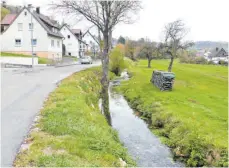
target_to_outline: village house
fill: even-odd
[[[217,63],[221,60],[224,61],[228,61],[228,52],[223,48],[219,49],[219,47],[217,47],[209,51],[204,54],[204,58],[208,60],[209,61],[211,60],[212,61],[216,63]]]
[[[6,15],[1,24],[2,29],[1,36],[3,42],[1,46],[2,52],[15,53],[30,55],[34,55],[51,59],[58,60],[62,59],[62,44],[63,36],[60,32],[59,26],[56,21],[52,20],[48,17],[40,13],[40,9],[38,6],[34,12],[32,9],[30,4],[28,7],[23,7],[20,12],[16,15]]]
[[[221,48],[221,49],[217,47],[216,48],[211,50],[209,54],[209,57],[213,58],[216,57],[227,57],[228,55],[228,54],[224,48]]]
[[[88,44],[82,40],[82,31],[79,29],[71,29],[65,24],[61,27],[60,31],[63,36],[64,36],[63,45],[63,55],[72,56],[79,58],[85,56],[85,53],[88,49]]]
[[[93,38],[92,36],[94,36],[90,34],[89,30],[88,30],[83,34],[84,42],[85,40],[88,45],[88,50],[91,52],[97,52],[99,50],[99,46],[97,40],[96,42],[94,38],[98,38],[96,37]]]

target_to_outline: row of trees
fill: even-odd
[[[170,58],[170,62],[168,67],[168,71],[171,72],[173,64],[174,58],[178,57],[179,53],[180,53],[193,45],[195,43],[188,41],[184,41],[184,39],[188,32],[188,30],[182,20],[177,20],[175,21],[170,23],[165,26],[164,31],[164,39],[163,41],[158,43],[152,41],[147,38],[142,38],[136,41],[132,40],[128,40],[122,39],[124,38],[120,36],[119,40],[120,44],[121,42],[125,40],[125,51],[126,53],[125,55],[134,61],[135,61],[139,58],[147,58],[148,62],[148,66],[150,69],[151,65],[151,61],[154,59],[166,58]]]

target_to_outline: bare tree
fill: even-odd
[[[102,67],[102,77],[101,82],[102,88],[101,92],[102,104],[102,110],[105,115],[108,122],[111,126],[111,120],[109,110],[109,99],[108,92],[109,80],[108,76],[109,64],[109,57],[110,43],[109,38],[110,40],[111,33],[117,24],[121,22],[128,23],[134,22],[131,18],[141,7],[141,1],[119,1],[111,0],[103,1],[105,0],[99,1],[94,0],[90,1],[64,0],[60,0],[59,2],[54,2],[56,3],[51,5],[54,9],[61,10],[66,12],[66,14],[73,13],[77,16],[83,16],[87,20],[93,24],[102,32],[104,46],[103,44]]]
[[[156,44],[155,42],[151,42],[150,40],[146,38],[144,41],[143,45],[142,43],[142,47],[141,51],[142,50],[141,52],[144,54],[148,61],[148,68],[151,68],[151,62],[154,56],[152,55],[155,53],[156,49]]]
[[[132,40],[129,39],[129,41],[128,39],[125,45],[125,56],[130,58],[131,60],[136,61],[137,60],[136,56],[137,58],[137,50],[136,49],[137,45],[136,41]]]
[[[140,49],[138,55],[142,57],[143,58],[147,58],[148,62],[148,68],[151,68],[151,62],[154,58],[155,59],[160,57],[158,56],[162,54],[162,50],[163,48],[162,43],[158,43],[151,41],[147,38],[140,38],[142,39],[138,40],[138,46],[140,46]]]
[[[171,72],[173,64],[174,58],[178,57],[177,56],[177,53],[179,50],[186,49],[192,46],[193,44],[193,42],[183,42],[185,36],[187,35],[188,31],[184,24],[182,20],[177,20],[175,21],[170,23],[165,26],[165,37],[164,46],[165,52],[171,56],[171,60],[169,64],[168,71]]]

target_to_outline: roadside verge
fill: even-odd
[[[100,86],[99,77],[101,72],[100,72],[99,68],[92,68],[74,74],[62,81],[57,89],[50,94],[41,111],[39,116],[36,117],[34,124],[29,135],[22,146],[20,152],[14,162],[14,166],[21,167],[70,167],[82,167],[80,166],[94,167],[98,166],[103,167],[107,167],[124,166],[124,160],[129,166],[134,165],[134,163],[127,154],[127,152],[120,142],[117,134],[107,123],[104,116],[100,112],[98,105]]]

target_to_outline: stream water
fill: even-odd
[[[132,110],[123,96],[119,94],[112,92],[112,85],[109,92],[110,106],[110,111],[112,119],[112,127],[118,131],[119,137],[122,142],[127,149],[132,158],[136,160],[137,166],[142,167],[183,167],[184,165],[178,162],[173,162],[172,155],[169,148],[161,143],[159,139],[151,132],[144,121],[135,115],[133,110]]]

